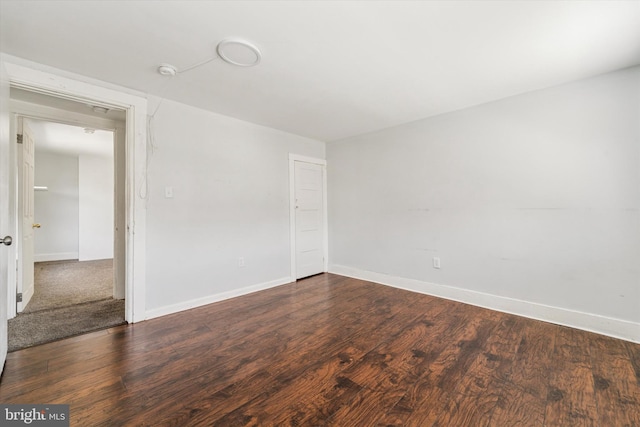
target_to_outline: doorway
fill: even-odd
[[[50,96],[12,88],[10,93],[12,113],[21,144],[17,147],[18,232],[17,293],[15,311],[18,317],[9,321],[9,349],[15,349],[124,323],[125,273],[125,229],[124,142],[125,111],[108,112],[106,108],[96,110],[89,105],[62,100]]]
[[[7,319],[14,316],[16,311],[17,257],[16,245],[10,245],[11,237],[18,239],[16,208],[16,185],[14,177],[16,166],[16,133],[9,116],[9,87],[24,89],[32,92],[48,94],[63,100],[71,100],[109,108],[114,107],[126,111],[126,122],[122,137],[125,141],[125,188],[124,203],[126,217],[124,221],[125,270],[124,291],[126,295],[125,318],[130,323],[146,320],[146,193],[139,190],[146,188],[147,144],[147,101],[144,97],[115,89],[107,88],[105,84],[87,82],[87,78],[51,69],[44,71],[23,63],[18,59],[0,60],[0,113],[0,150],[3,154],[1,159],[4,166],[0,170],[0,192],[3,196],[2,203],[8,210],[3,209],[0,215],[0,224],[8,238],[3,240],[6,249],[0,260],[1,289],[7,303],[0,308],[0,372],[6,358],[7,328]]]

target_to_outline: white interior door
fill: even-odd
[[[324,165],[301,161],[294,161],[294,186],[295,208],[295,278],[297,279],[324,272],[325,268],[325,261],[324,257],[325,251],[324,184]]]
[[[15,232],[15,227],[10,224],[9,217],[10,204],[9,199],[10,194],[9,189],[10,170],[9,151],[10,130],[9,113],[9,81],[4,65],[0,63],[0,238],[2,242],[0,246],[0,373],[2,373],[8,348],[8,334],[7,330],[8,320],[8,307],[5,302],[8,297],[8,266],[15,264],[10,262],[9,240]]]
[[[34,292],[34,228],[39,227],[34,221],[34,183],[35,161],[35,143],[32,132],[27,124],[26,120],[23,120],[22,129],[22,164],[21,169],[22,221],[22,266],[21,275],[22,279],[18,283],[18,293],[23,295],[23,301],[17,303],[17,312],[21,312],[29,301]]]

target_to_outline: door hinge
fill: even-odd
[[[18,144],[22,144],[23,142],[23,135],[21,134],[17,134],[17,142]]]
[[[22,302],[23,298],[23,294],[21,293],[17,293],[16,297],[16,301],[17,303]]]

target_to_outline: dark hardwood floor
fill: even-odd
[[[205,426],[316,426],[640,426],[640,345],[563,327],[326,273],[284,286],[138,324],[114,328],[10,353],[0,383],[1,403],[69,403],[72,426],[200,425]]]

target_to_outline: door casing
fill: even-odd
[[[146,143],[147,131],[146,126],[147,100],[139,96],[125,93],[59,75],[30,68],[7,61],[3,63],[7,72],[10,84],[14,87],[99,106],[122,109],[126,111],[126,121],[125,136],[126,140],[125,205],[126,217],[125,254],[125,319],[130,323],[146,320],[146,249],[145,245],[146,219],[146,211],[145,194],[138,193],[137,189],[142,188],[146,177]],[[15,307],[15,286],[12,286],[13,292],[9,291],[7,297],[9,307]],[[16,172],[15,153],[11,160],[9,173],[14,176]],[[10,202],[15,203],[16,193],[15,187],[10,193]],[[16,143],[15,131],[10,136],[12,145]]]
[[[114,279],[113,298],[118,299],[125,299],[125,279],[126,275],[125,264],[126,249],[125,244],[126,238],[125,231],[126,227],[125,196],[125,175],[126,165],[125,158],[126,144],[125,133],[126,127],[124,121],[117,121],[99,117],[89,116],[64,110],[56,107],[47,106],[11,99],[9,104],[12,117],[12,124],[16,125],[16,129],[20,129],[20,120],[25,119],[33,119],[70,125],[112,131],[114,135],[114,171],[115,195],[114,202],[115,206],[114,253]],[[18,262],[16,283],[17,292],[23,292],[23,307],[19,301],[16,305],[18,310],[12,310],[9,306],[9,319],[13,317],[24,308],[24,304],[28,299],[21,287],[23,276],[22,270],[23,262]],[[17,203],[17,218],[21,217],[21,203]],[[18,230],[17,235],[22,235],[21,228],[22,223],[18,221]],[[18,199],[22,196],[19,185],[17,185]],[[20,164],[20,154],[18,150],[18,168]],[[18,259],[21,252],[18,246]]]

